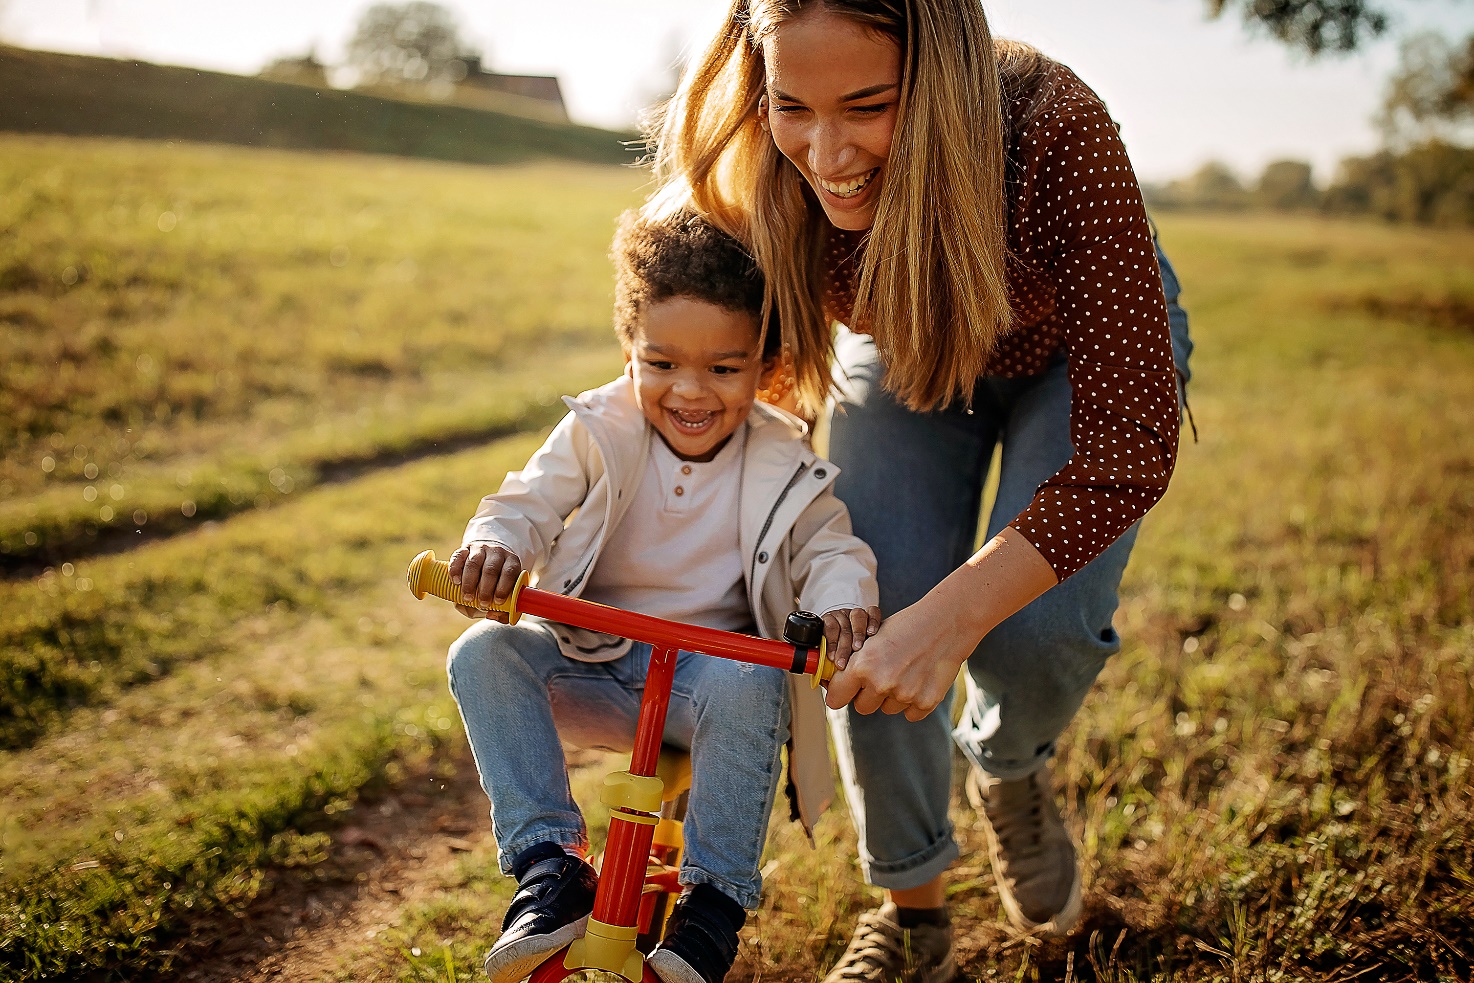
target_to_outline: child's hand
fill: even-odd
[[[840,670],[845,668],[851,654],[861,648],[866,638],[875,634],[881,623],[881,614],[878,607],[873,606],[868,609],[861,608],[837,609],[823,615],[829,657]]]
[[[505,603],[511,593],[522,568],[519,558],[506,547],[494,542],[478,541],[460,547],[452,555],[449,562],[449,572],[452,582],[461,585],[463,595],[470,603],[455,605],[461,613],[472,618],[486,618],[506,623],[507,615],[501,612],[488,610],[493,602]]]

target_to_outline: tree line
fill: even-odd
[[[1474,33],[1459,44],[1435,34],[1420,34],[1402,42],[1398,68],[1388,82],[1377,119],[1384,146],[1371,155],[1346,157],[1339,164],[1331,181],[1323,187],[1316,183],[1310,163],[1294,160],[1271,161],[1255,180],[1245,182],[1221,162],[1208,162],[1190,176],[1161,185],[1146,185],[1143,190],[1151,207],[1235,210],[1252,208],[1372,216],[1387,220],[1435,225],[1474,225]]]

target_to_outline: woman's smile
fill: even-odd
[[[816,176],[815,181],[823,190],[840,199],[851,199],[860,194],[880,172],[880,168],[876,167],[855,178],[842,181],[832,181]]]

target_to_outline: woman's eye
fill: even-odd
[[[787,115],[805,111],[807,107],[794,105],[778,105],[773,108],[776,113]]]
[[[873,105],[857,106],[851,107],[851,111],[863,115],[877,115],[882,113],[889,109],[889,104],[881,104],[877,105]]]

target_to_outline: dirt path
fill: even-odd
[[[180,948],[180,958],[170,979],[197,983],[317,983],[347,971],[356,979],[379,978],[385,971],[382,951],[372,940],[398,924],[401,910],[437,892],[461,854],[492,845],[487,803],[468,750],[450,759],[451,774],[433,778],[429,766],[404,778],[388,795],[360,802],[348,824],[334,830],[328,858],[306,871],[279,871],[271,888],[238,917],[225,916],[202,923]],[[607,765],[604,755],[591,752],[569,752],[570,772]],[[408,790],[430,789],[433,795]],[[446,760],[432,763],[442,769]]]
[[[312,873],[283,871],[270,889],[240,916],[202,925],[184,946],[174,979],[197,983],[317,983],[350,965],[355,955],[370,948],[371,940],[396,923],[400,908],[429,895],[459,854],[474,849],[490,836],[485,800],[468,753],[453,759],[454,774],[437,782],[445,787],[432,796],[404,790],[430,786],[429,774],[412,777],[384,798],[359,804],[350,823],[334,831],[328,859],[312,868]]]

